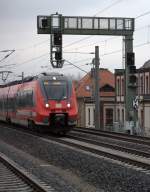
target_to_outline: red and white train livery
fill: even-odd
[[[52,131],[56,133],[65,133],[69,130],[76,125],[78,111],[76,97],[74,88],[71,80],[64,75],[51,73],[49,74],[43,73],[38,76],[26,79],[21,82],[13,82],[1,87],[0,90],[0,120],[6,121],[23,125],[33,128],[42,129],[42,127],[45,127]]]

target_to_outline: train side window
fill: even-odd
[[[7,106],[6,108],[7,104],[7,98],[3,97],[3,106],[6,106],[2,109],[5,111],[7,111]]]
[[[24,93],[20,92],[19,99],[19,106],[22,107],[23,107],[23,94]]]
[[[31,90],[30,89],[27,93],[27,105],[31,107],[33,106],[33,91]]]
[[[16,97],[16,105],[18,108],[19,104],[19,94],[17,92]]]
[[[28,90],[26,93],[26,106],[30,106],[30,92]]]
[[[23,92],[21,100],[22,98],[22,107],[26,107],[26,92],[24,90]]]
[[[29,93],[29,105],[32,106],[33,106],[33,92],[31,90]]]
[[[9,104],[7,104],[9,112],[10,111],[14,111],[15,109],[15,101],[13,97],[9,97],[11,98],[8,98],[8,102],[7,103]]]
[[[16,94],[16,105],[19,107],[30,107],[34,106],[33,94],[33,90],[25,90],[21,92],[18,92],[17,96]]]
[[[18,92],[16,95],[16,104],[18,108],[21,107],[21,92]]]
[[[25,103],[25,107],[32,107],[33,105],[33,91],[32,90],[29,90],[25,91],[25,99],[24,97]]]

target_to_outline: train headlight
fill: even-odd
[[[45,105],[46,108],[49,108],[50,106],[47,102]]]
[[[67,108],[70,108],[71,106],[71,104],[69,103],[67,103]]]

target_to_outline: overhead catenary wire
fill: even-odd
[[[121,49],[117,50],[116,50],[109,52],[105,53],[102,55],[101,56],[101,57],[108,56],[108,55],[115,54],[121,52]],[[34,60],[36,60],[41,57],[41,56],[39,57],[35,57],[25,61],[21,63],[16,64],[19,65],[19,66],[25,64],[25,63],[29,63]],[[145,16],[150,14],[150,11],[148,11],[146,12],[141,14],[135,17],[135,19],[139,19]],[[146,43],[142,43],[134,46],[134,48],[142,47],[143,46],[150,44],[149,41]],[[33,45],[33,47],[35,47],[47,41],[46,39],[45,41],[43,41],[39,43]],[[103,42],[108,41],[110,40],[103,40]],[[5,50],[1,51],[0,52],[5,52]],[[6,55],[6,59],[8,57],[10,57]],[[78,61],[75,61],[77,62],[73,62],[73,63],[77,63]],[[82,59],[85,60],[90,60],[88,59]],[[82,60],[79,61],[79,62],[82,62]],[[17,51],[19,50],[18,48]],[[42,54],[45,55],[47,54]],[[26,50],[25,48],[24,50]],[[85,63],[84,65],[86,65]]]
[[[17,65],[15,64],[7,64],[9,65],[4,65],[0,66],[0,68],[2,68],[12,66]]]
[[[40,59],[41,58],[49,54],[50,53],[45,53],[41,55],[30,59],[23,62],[21,63],[16,64],[19,65],[19,66],[30,62],[34,60]]]
[[[66,62],[78,69],[82,71],[87,74],[89,72],[87,71],[86,71],[81,68],[77,66],[71,62],[65,59],[65,63]]]
[[[46,55],[48,54],[44,54],[38,57],[32,58],[21,63],[18,65],[22,65],[26,63],[30,62],[39,58],[45,55]],[[146,12],[141,14],[135,17],[135,19],[138,19],[149,14],[150,14],[150,11],[148,11]],[[105,55],[109,55],[109,53],[105,53]],[[102,40],[105,41],[109,41],[107,40]],[[117,51],[112,51],[115,52]],[[44,41],[43,40],[43,42],[44,42]],[[144,44],[145,46],[145,43]],[[112,53],[111,52],[111,54],[112,54]],[[6,58],[7,58],[7,57],[6,56]]]
[[[97,14],[93,15],[94,17],[101,13],[102,13],[107,10],[111,8],[116,5],[122,1],[124,0],[118,0],[109,5],[104,8],[96,13]]]
[[[47,54],[44,54],[40,56],[33,58],[29,60],[27,60],[21,63],[16,64],[19,65],[19,66],[26,63],[30,62],[34,60],[36,60],[42,57],[47,55],[49,53],[45,53]],[[102,57],[110,55],[121,52],[122,50],[123,49],[120,49],[116,50],[102,54],[99,56]],[[150,44],[150,42],[144,42],[146,43],[142,43],[134,46],[134,48],[140,47]],[[77,63],[85,61],[92,59],[92,57],[86,59],[83,59],[75,62],[73,63]],[[68,62],[70,61],[64,60]]]
[[[86,37],[71,43],[65,46],[64,48],[68,47],[80,42],[90,38],[94,36],[89,35],[91,36]],[[150,11],[146,11],[148,12],[145,12],[135,17],[135,20],[150,14]],[[117,38],[116,36],[115,38]]]
[[[0,61],[1,62],[8,58],[9,56],[15,52],[14,48],[13,50],[1,50],[0,52],[6,53],[9,52],[11,53],[9,53],[3,57]]]
[[[20,48],[16,50],[18,51],[24,51],[31,48],[34,48],[47,42],[49,42],[49,39],[47,39],[38,43],[36,43],[27,47],[23,48]]]
[[[114,51],[106,53],[100,55],[100,57],[102,57],[110,55],[121,52],[122,50],[123,49],[119,49]],[[144,46],[150,44],[150,42],[146,42],[144,43],[138,44],[132,47],[136,48]]]
[[[119,50],[116,50],[102,54],[99,56],[102,57],[114,54],[119,53],[121,53],[122,49],[117,49]],[[137,48],[150,44],[150,42],[146,42],[144,43],[138,44],[133,47],[136,48]],[[87,58],[89,59],[78,60],[80,61],[72,62],[73,63],[81,63],[83,61],[87,60],[91,60],[94,58]],[[88,64],[82,64],[84,65],[80,65],[83,66]],[[78,67],[77,64],[76,67]],[[68,67],[67,68],[68,70]],[[65,67],[65,69],[66,69],[66,68]]]
[[[19,48],[15,50],[19,51],[23,51],[26,50],[30,48],[34,48],[40,45],[49,41],[49,39],[47,39],[38,43],[36,43],[27,47],[23,48]],[[99,11],[95,14],[92,16],[94,17],[99,14],[109,9],[122,1],[124,0],[118,0],[116,1],[111,4],[107,6],[103,9]],[[90,37],[87,37],[84,39],[88,38]]]
[[[38,43],[36,43],[32,45],[25,48],[20,48],[16,50],[18,51],[22,51],[26,50],[30,48],[34,48],[40,45],[49,41],[49,39],[47,39]],[[119,0],[106,7],[100,11],[98,12],[94,15],[93,14],[94,17],[98,14],[103,12],[109,9],[122,1],[124,0]],[[89,36],[87,37],[86,37],[76,41],[69,44],[62,48],[65,48],[72,45],[80,42],[93,37],[94,36]],[[150,11],[148,11],[135,17],[135,19],[138,19],[139,18],[147,15],[150,14]]]
[[[146,11],[148,12],[145,12],[135,17],[135,19],[138,19],[142,17],[150,14],[150,11]]]
[[[65,59],[64,58],[65,62],[66,62],[70,65],[71,65],[83,72],[87,74],[89,72],[81,68],[81,66],[84,66],[88,64],[86,64],[80,65],[80,67],[74,64],[77,63],[87,60],[85,61],[90,60],[94,59],[92,58],[87,58],[89,59],[85,59],[74,62],[71,62]],[[122,51],[120,48],[119,50],[117,50],[110,52],[100,55],[100,57],[102,57],[114,54],[118,53]],[[137,48],[150,44],[150,42],[146,42],[144,43],[138,44],[133,47],[136,48]],[[72,69],[72,67],[66,67],[65,66],[65,71],[66,69],[67,68],[68,69]],[[15,77],[17,77],[16,74]]]
[[[118,0],[116,1],[108,6],[107,6],[103,9],[99,11],[95,14],[92,16],[95,17],[99,14],[111,8],[122,1],[124,0]],[[88,37],[82,38],[81,39],[71,43],[63,47],[64,48],[71,46],[80,42],[88,39],[94,37],[90,35]]]
[[[66,52],[66,51],[63,53],[70,53],[68,54],[72,53],[85,54],[94,54],[94,52]]]
[[[93,42],[95,43],[85,44],[87,45],[82,45],[76,48],[73,49],[78,49],[91,46],[95,45],[97,42]],[[106,43],[104,42],[109,41],[117,38],[119,37],[114,37],[110,38],[107,39],[103,40],[102,40],[97,43],[101,44],[99,43]]]
[[[1,50],[0,52],[4,52],[2,53],[9,52],[14,52],[16,50],[12,49],[14,50]]]
[[[76,47],[73,49],[72,50],[78,49],[76,50],[80,49],[90,47],[96,44],[100,44],[105,43],[109,41],[111,41],[119,38],[121,36],[117,37],[119,36],[115,37],[117,36],[113,37],[102,40],[101,41],[88,44],[77,47]],[[148,25],[143,26],[136,29],[133,31],[135,32],[145,29],[145,28],[149,28],[150,27],[149,23]],[[66,50],[65,52],[67,52]]]
[[[36,43],[32,45],[25,48],[21,48],[15,50],[17,51],[22,51],[26,50],[30,48],[33,48],[47,42],[48,41],[50,40],[48,39],[45,40],[38,43]],[[99,14],[109,9],[122,1],[124,0],[119,0],[107,6],[103,9],[100,11],[99,11],[95,14],[92,16],[94,17],[98,14]],[[86,37],[76,41],[69,44],[62,48],[65,48],[74,44],[78,43],[94,36],[89,36],[87,37]],[[150,11],[146,11],[148,12],[145,12],[135,17],[135,19],[138,19],[149,14],[150,14]],[[0,51],[1,52],[5,52],[5,49],[4,51]],[[112,39],[107,39],[110,40]],[[103,41],[105,41],[104,39]]]

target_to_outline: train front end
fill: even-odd
[[[77,104],[76,97],[73,85],[71,80],[66,77],[62,75],[56,74],[52,74],[50,75],[46,75],[41,78],[40,79],[40,83],[42,94],[44,98],[42,108],[43,115],[42,118],[43,118],[43,122],[47,123],[48,126],[52,132],[65,134],[67,132],[72,128],[76,126],[78,110],[77,108]]]

